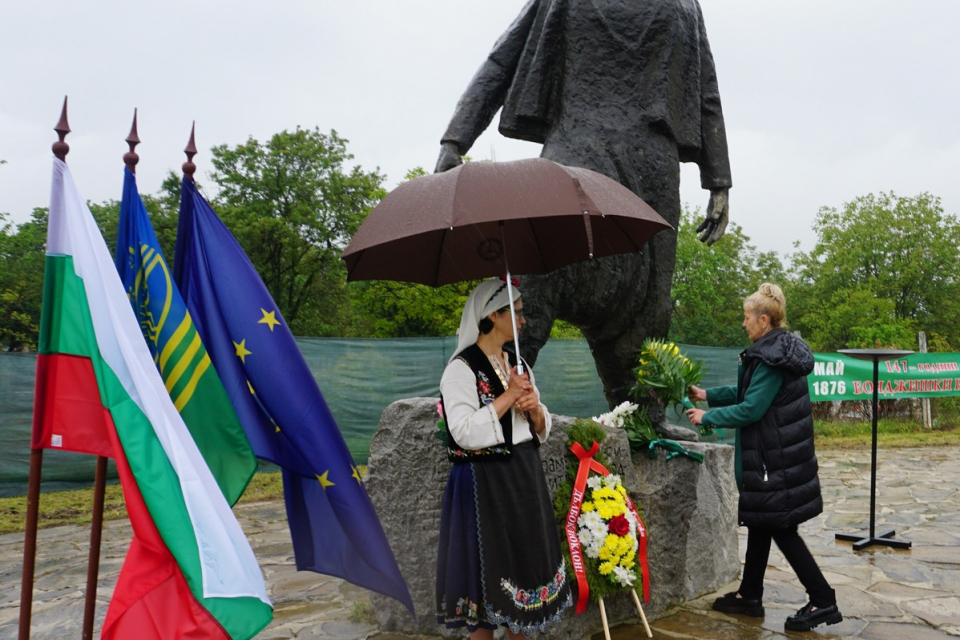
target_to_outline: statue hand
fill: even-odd
[[[696,230],[701,242],[711,245],[723,236],[729,220],[728,189],[724,188],[712,190],[706,216]]]
[[[434,172],[438,173],[446,171],[462,164],[463,162],[456,144],[452,142],[444,142],[441,146],[441,151]]]

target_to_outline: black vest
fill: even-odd
[[[761,361],[781,371],[784,382],[767,412],[759,422],[741,429],[742,477],[739,505],[739,520],[741,525],[767,529],[782,529],[802,523],[820,514],[823,508],[814,443],[812,410],[806,377],[813,369],[813,357],[807,345],[800,339],[781,330],[773,330],[741,354],[743,373],[738,385],[738,402],[742,401],[751,379]]]
[[[508,411],[499,419],[505,443],[477,450],[465,449],[456,442],[449,430],[449,423],[441,394],[441,404],[446,431],[448,460],[455,463],[474,462],[506,458],[511,455],[512,431],[512,411]],[[481,406],[492,403],[494,399],[506,391],[490,360],[478,345],[474,344],[460,352],[456,357],[464,361],[475,374],[477,391]],[[516,355],[507,351],[510,367],[516,366]],[[539,439],[534,437],[535,444],[539,446]],[[528,366],[524,360],[524,367]]]

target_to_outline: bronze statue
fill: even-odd
[[[676,228],[680,216],[679,162],[696,162],[700,167],[701,185],[711,193],[706,217],[697,229],[701,241],[711,244],[723,235],[728,221],[727,196],[731,183],[725,131],[714,64],[697,0],[531,0],[496,44],[462,96],[444,137],[436,172],[460,165],[461,159],[502,106],[499,130],[506,136],[543,143],[542,156],[563,164],[590,168],[617,180],[638,194]],[[641,252],[588,261],[542,276],[525,276],[522,283],[528,327],[522,347],[526,359],[533,364],[557,317],[580,327],[592,350],[610,407],[628,398],[637,351],[645,338],[667,336],[672,308],[670,293],[676,250],[676,231],[663,231],[651,240]]]

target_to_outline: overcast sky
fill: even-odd
[[[142,192],[155,193],[168,169],[179,170],[191,122],[196,119],[200,179],[211,169],[209,148],[217,143],[233,145],[295,127],[337,129],[363,169],[381,169],[390,189],[415,165],[432,169],[454,105],[495,41],[522,8],[524,0],[274,0],[169,0],[150,4],[116,0],[6,2],[0,17],[0,155],[0,209],[21,223],[33,207],[48,205],[53,130],[65,94],[70,98],[69,162],[83,197],[97,202],[121,197],[123,153],[134,107],[139,108],[138,179]],[[960,21],[960,0],[700,0],[719,78],[732,164],[731,215],[760,250],[788,253],[797,239],[805,252],[813,247],[812,222],[820,206],[836,206],[866,193],[892,190],[903,196],[926,191],[941,197],[947,213],[960,213],[960,123],[960,51],[955,38]],[[472,157],[508,160],[539,155],[539,146],[501,138],[493,126],[475,144]],[[695,165],[683,165],[682,199],[699,208],[707,204]]]

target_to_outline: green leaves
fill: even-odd
[[[349,286],[350,299],[355,313],[356,329],[368,337],[425,337],[454,335],[458,328],[462,309],[471,290],[476,285],[476,281],[467,281],[435,288],[417,284],[387,281],[352,282]]]
[[[34,209],[32,219],[15,228],[4,214],[0,214],[0,347],[15,351],[35,349],[39,330],[43,285],[44,257],[47,223],[47,209]]]
[[[218,211],[256,267],[294,333],[302,335],[343,335],[352,324],[344,268],[339,255],[368,213],[383,196],[383,174],[345,166],[353,157],[346,149],[346,142],[334,130],[327,134],[298,128],[293,131],[282,131],[263,143],[253,138],[235,147],[221,145],[213,148],[213,180],[219,186]]]
[[[642,345],[638,359],[638,366],[633,370],[636,382],[630,394],[635,398],[640,399],[652,396],[665,406],[680,403],[687,394],[689,386],[698,384],[704,375],[702,361],[693,360],[685,357],[675,343],[654,339],[646,339]]]
[[[677,258],[672,284],[673,313],[669,334],[670,340],[678,343],[729,347],[748,345],[748,340],[741,326],[743,299],[756,290],[763,281],[781,282],[784,278],[784,269],[776,252],[759,253],[738,225],[731,223],[722,239],[710,246],[699,242],[695,229],[701,218],[699,212],[684,208],[678,233]]]
[[[863,196],[844,204],[840,209],[825,207],[819,211],[814,228],[819,239],[812,252],[793,255],[796,277],[787,289],[788,309],[794,309],[794,325],[815,350],[826,351],[842,348],[876,347],[915,348],[918,329],[942,335],[954,341],[960,336],[960,283],[957,278],[960,262],[960,224],[955,216],[945,214],[938,198],[925,193],[912,197],[900,197],[891,192]]]

